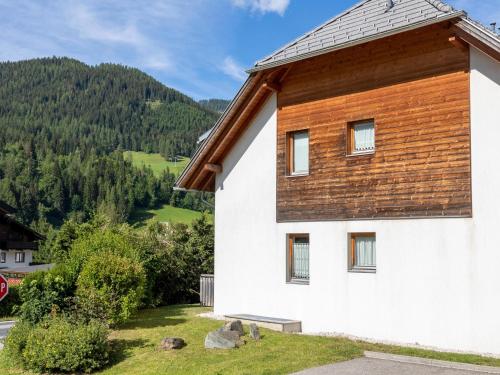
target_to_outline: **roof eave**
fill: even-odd
[[[467,14],[463,11],[453,11],[455,12],[431,19],[419,22],[406,26],[380,33],[375,34],[367,37],[333,46],[332,46],[290,58],[255,66],[245,71],[250,74],[284,65],[322,55],[331,52],[351,47],[373,41],[404,32],[414,30],[423,27],[464,16]]]
[[[216,136],[221,126],[226,120],[240,100],[244,93],[250,88],[255,75],[251,73],[234,98],[223,113],[210,132],[205,140],[200,145],[184,170],[175,182],[174,189],[182,191],[195,191],[195,189],[191,189],[186,186],[188,181],[185,179],[199,162],[200,157],[208,146],[211,144],[211,140]]]

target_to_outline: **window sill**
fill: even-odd
[[[345,155],[347,156],[345,157],[349,157],[366,156],[370,156],[375,154],[375,150],[371,151],[369,151],[357,152]]]
[[[293,279],[289,280],[287,280],[286,284],[299,285],[309,285],[309,280]]]
[[[303,173],[289,174],[284,177],[288,178],[303,177],[306,177],[310,175],[308,171],[307,173]]]
[[[376,268],[352,268],[348,270],[348,272],[353,273],[376,273]]]

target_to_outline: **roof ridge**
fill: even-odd
[[[349,8],[329,19],[327,21],[311,30],[300,36],[294,40],[283,46],[282,46],[270,54],[263,58],[257,61],[255,65],[256,65],[270,59],[275,55],[283,51],[311,35],[312,34],[322,29],[327,26],[327,25],[348,14],[354,10],[368,2],[373,0],[362,0]]]
[[[444,12],[450,12],[454,10],[454,8],[450,5],[440,0],[425,0],[432,5],[437,9]]]

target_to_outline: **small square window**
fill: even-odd
[[[376,237],[375,233],[351,233],[349,236],[349,270],[353,271],[370,272],[376,272]]]
[[[4,252],[0,252],[0,263],[6,263],[6,253]]]
[[[287,262],[287,281],[289,282],[308,283],[309,279],[309,234],[289,234],[288,237]]]
[[[357,122],[349,123],[348,128],[348,154],[352,155],[369,153],[373,153],[375,150],[375,125],[373,120],[366,120]]]
[[[306,129],[301,131],[287,133],[287,166],[288,174],[293,176],[296,175],[307,175],[309,172],[309,133]]]
[[[23,252],[16,252],[15,255],[15,263],[24,263],[25,261],[25,253]]]

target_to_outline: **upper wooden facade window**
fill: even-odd
[[[302,130],[287,133],[287,174],[291,176],[297,176],[309,174],[309,130]]]
[[[347,140],[347,155],[355,155],[371,153],[375,152],[375,125],[374,120],[365,120],[363,121],[352,122],[348,123]]]

